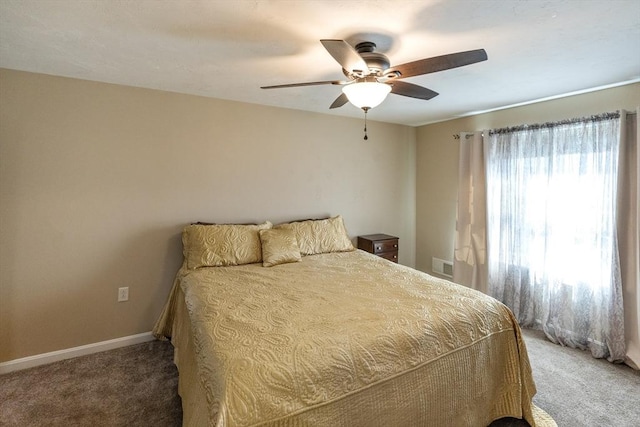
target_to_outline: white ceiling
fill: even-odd
[[[345,78],[340,67],[322,46],[319,39],[342,39],[352,42],[373,40],[395,65],[442,54],[485,48],[489,61],[405,80],[437,91],[441,95],[427,102],[392,94],[369,114],[369,119],[413,126],[575,92],[640,81],[640,0],[473,1],[469,0],[329,0],[325,1],[207,0],[0,0],[0,67],[296,109],[361,118],[363,112],[348,104],[331,112],[328,107],[340,93],[340,86],[320,86],[265,90],[259,86]]]

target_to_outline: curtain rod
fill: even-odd
[[[564,125],[579,123],[586,123],[614,119],[620,117],[620,111],[610,112],[578,118],[548,122],[537,124],[527,124],[510,127],[499,128],[490,130],[489,135],[516,132],[527,130],[535,130],[545,128],[551,128]]]
[[[627,111],[623,110],[621,111],[609,112],[585,117],[558,121],[554,122],[548,122],[540,124],[534,124],[528,125],[526,124],[517,126],[494,129],[489,131],[490,134],[496,134],[520,131],[521,130],[536,129],[574,123],[578,123],[605,120],[620,117],[621,114],[625,114],[628,116],[632,116],[638,114],[634,111]],[[473,136],[473,132],[465,132],[465,140]],[[460,134],[454,134],[453,137],[456,141],[460,139]]]
[[[466,133],[465,135],[465,139],[467,139],[473,136],[473,133]],[[454,133],[453,138],[457,140],[460,139],[460,134],[455,134]]]

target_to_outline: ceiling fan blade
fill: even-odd
[[[391,67],[385,73],[385,75],[397,71],[401,74],[398,78],[404,78],[436,72],[463,66],[487,60],[487,55],[485,49],[478,49],[469,51],[461,52],[428,58]]]
[[[392,88],[391,93],[395,94],[419,99],[428,100],[433,98],[439,94],[436,92],[418,85],[413,84],[401,81],[395,80],[392,84]]]
[[[324,39],[320,41],[332,57],[347,71],[352,72],[356,70],[361,72],[368,75],[369,71],[367,64],[357,51],[353,47],[343,40]]]
[[[324,85],[328,84],[337,85],[341,85],[346,84],[351,82],[343,81],[318,81],[314,82],[297,83],[289,84],[276,85],[266,86],[262,86],[261,89],[273,89],[278,88],[299,87],[307,86]]]
[[[348,102],[348,98],[347,97],[343,92],[339,97],[335,99],[333,103],[331,104],[330,109],[338,108],[343,106],[344,105]]]

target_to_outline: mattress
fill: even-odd
[[[502,417],[524,418],[534,426],[531,398],[536,393],[525,345],[511,311],[497,300],[478,292],[357,250],[302,257],[302,261],[268,268],[260,264],[180,270],[167,305],[153,332],[159,337],[171,337],[180,376],[179,391],[183,400],[184,425],[191,426],[485,426]]]

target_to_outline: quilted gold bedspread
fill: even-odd
[[[178,295],[183,294],[188,314],[200,388],[205,395],[208,425],[221,426],[485,426],[496,419],[508,416],[526,419],[532,426],[531,399],[535,391],[526,350],[518,326],[509,310],[497,300],[478,292],[359,251],[307,256],[301,262],[266,268],[260,264],[179,271],[173,295],[154,331],[158,335],[170,335]]]

